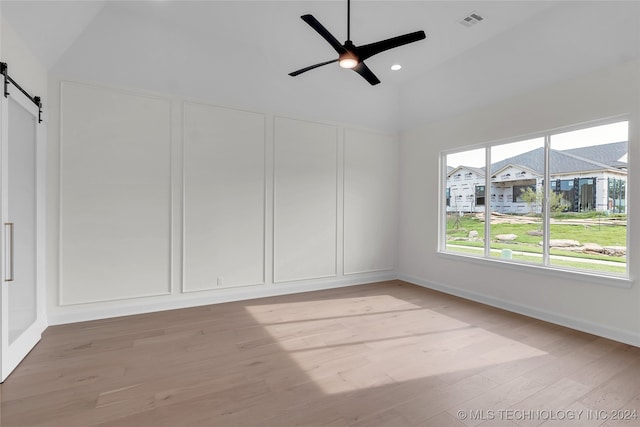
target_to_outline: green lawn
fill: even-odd
[[[561,218],[554,217],[550,232],[551,239],[566,239],[575,240],[581,243],[596,243],[602,246],[626,246],[626,226],[620,226],[620,215],[615,216],[618,221],[611,221],[614,217],[596,217],[597,224],[577,224],[563,223],[563,221],[570,222],[583,218],[594,218],[593,212],[585,214],[563,214]],[[491,249],[511,249],[512,251],[530,253],[531,255],[514,255],[512,259],[526,262],[541,263],[541,258],[533,254],[542,254],[542,236],[533,236],[526,233],[541,229],[541,218],[531,217],[537,223],[527,224],[514,224],[504,223],[491,225]],[[471,214],[458,219],[457,225],[454,218],[449,218],[447,225],[447,231],[448,245],[468,247],[464,252],[479,254],[476,248],[484,248],[484,221],[477,219]],[[553,248],[549,254],[553,255],[561,255],[566,257],[614,262],[621,265],[611,265],[552,258],[553,265],[582,269],[621,273],[626,272],[626,257],[618,257],[601,254],[593,254],[579,253]],[[500,234],[514,234],[518,237],[510,242],[497,242],[495,236]],[[472,230],[478,231],[478,241],[458,240],[454,238],[466,238]],[[457,248],[452,247],[451,251],[462,252],[464,248]],[[495,257],[500,255],[497,251]]]

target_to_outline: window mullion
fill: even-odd
[[[551,186],[550,177],[550,167],[549,163],[550,159],[550,142],[551,138],[548,133],[544,138],[544,157],[543,200],[542,213],[543,211],[543,265],[548,266],[550,265],[550,248],[549,244],[550,240],[550,194],[549,194]]]
[[[491,147],[487,146],[485,149],[485,216],[484,233],[485,237],[484,240],[484,249],[485,257],[490,257],[491,255],[490,251],[491,241],[491,177],[492,173],[491,168]]]
[[[438,249],[446,252],[447,224],[447,204],[446,199],[447,197],[445,189],[445,194],[441,194],[440,197],[439,222],[440,223],[439,230]],[[447,165],[446,156],[440,156],[440,175],[439,179],[440,181],[439,188],[446,188],[447,184]]]

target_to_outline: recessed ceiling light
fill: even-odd
[[[403,67],[399,64],[395,64],[391,66],[391,70],[396,71],[401,69]]]

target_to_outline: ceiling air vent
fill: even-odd
[[[471,27],[483,21],[485,18],[477,12],[473,11],[459,21],[461,25],[462,25],[466,27]]]

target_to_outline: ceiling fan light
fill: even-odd
[[[348,58],[340,60],[339,65],[343,68],[351,69],[356,67],[354,66],[356,66],[358,62],[355,59],[351,58]]]
[[[355,68],[358,64],[359,62],[357,57],[348,51],[347,53],[342,54],[339,59],[339,63],[340,67],[344,68],[351,69]]]

